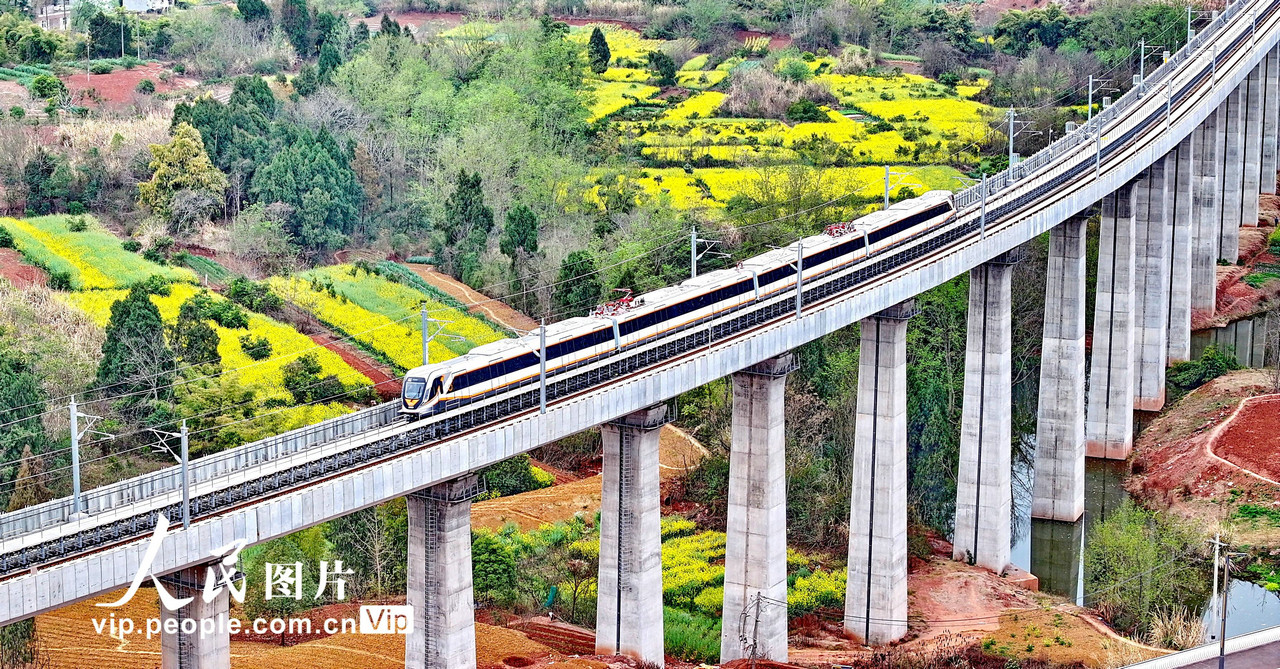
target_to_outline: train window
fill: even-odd
[[[421,399],[424,390],[426,386],[426,380],[420,377],[412,377],[407,379],[404,385],[403,394],[406,399]]]
[[[429,400],[434,398],[441,393],[443,386],[442,379],[438,377],[434,379],[431,385],[431,389],[427,399]]]

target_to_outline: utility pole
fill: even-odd
[[[175,454],[162,438],[158,445],[173,455],[180,465],[180,478],[182,490],[182,522],[184,530],[189,528],[190,522],[189,462],[189,434],[186,420],[183,419],[179,433],[174,433],[152,428],[151,431],[162,437],[174,437],[180,439],[180,449],[179,454]]]
[[[690,240],[690,248],[691,278],[695,278],[698,274],[698,269],[697,264],[699,259],[709,254],[722,257],[728,257],[728,254],[712,251],[713,248],[721,242],[717,240],[699,238],[695,227],[691,229]],[[708,245],[700,254],[698,251],[698,246],[699,242]]]
[[[1008,165],[1010,169],[1010,175],[1012,178],[1012,168],[1014,164],[1014,147],[1015,125],[1016,114],[1011,106],[1007,113],[1009,125],[1008,134]]]
[[[540,387],[539,391],[540,397],[540,414],[546,414],[546,373],[547,369],[546,324],[546,318],[543,316],[539,332],[539,358],[540,364],[539,379]]]
[[[79,451],[81,440],[84,436],[92,433],[102,436],[109,440],[113,440],[116,436],[91,429],[92,423],[101,417],[80,413],[74,394],[70,400],[70,420],[73,490],[73,503],[72,518],[82,517],[87,511],[83,501],[81,486],[80,457]],[[79,429],[79,418],[87,418],[84,430]]]
[[[431,364],[429,358],[429,343],[436,337],[441,335],[447,325],[453,322],[429,317],[425,300],[421,305],[421,311],[422,359],[423,366]],[[434,332],[429,331],[431,322],[439,325]],[[442,335],[448,338],[455,339],[462,339],[453,335]]]
[[[884,179],[884,208],[887,209],[890,205],[890,191],[894,185],[908,185],[924,187],[923,185],[915,182],[906,182],[900,181],[895,184],[891,182],[891,177],[904,177],[909,176],[910,172],[892,172],[890,167],[886,164]]]

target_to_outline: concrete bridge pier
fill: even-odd
[[[1151,164],[1136,185],[1135,236],[1135,351],[1135,388],[1134,409],[1156,411],[1163,407],[1165,399],[1165,373],[1167,361],[1170,278],[1170,220],[1172,216],[1171,187],[1174,176],[1176,156],[1171,153]]]
[[[907,633],[907,492],[906,341],[908,320],[915,311],[913,300],[906,301],[862,320],[852,482],[852,491],[844,627],[846,634],[867,644],[878,645],[900,640]]]
[[[1264,69],[1261,108],[1263,114],[1260,174],[1260,193],[1272,194],[1276,193],[1276,180],[1278,149],[1280,142],[1280,44],[1267,53],[1261,65]]]
[[[793,355],[788,353],[757,364],[733,375],[733,408],[728,499],[722,633],[720,659],[722,663],[741,658],[754,657],[785,663],[787,658],[786,482],[785,467],[785,377],[797,367]]]
[[[1134,322],[1135,208],[1135,182],[1130,182],[1103,199],[1092,348],[1086,418],[1086,456],[1125,460],[1131,451],[1134,401],[1134,362],[1135,326]]]
[[[601,426],[603,441],[603,478],[596,637],[596,653],[604,655],[622,654],[662,667],[664,662],[663,608],[661,557],[659,467],[659,430],[667,421],[665,404],[659,404],[627,415]]]
[[[1170,189],[1168,239],[1169,252],[1167,345],[1165,364],[1188,360],[1190,356],[1191,282],[1192,228],[1194,216],[1193,197],[1195,137],[1194,133],[1185,138],[1173,153],[1172,174],[1166,170],[1166,179]]]
[[[1193,148],[1193,214],[1191,254],[1191,308],[1193,312],[1212,313],[1216,307],[1216,264],[1219,254],[1219,200],[1221,189],[1218,182],[1221,173],[1224,134],[1218,129],[1221,106],[1206,117],[1205,121],[1192,133]]]
[[[1010,518],[1012,501],[1011,482],[1011,419],[1012,412],[1011,379],[1011,281],[1016,249],[970,270],[967,339],[957,489],[954,547],[953,557],[1002,574],[1009,564],[1011,539]]]
[[[1244,129],[1242,158],[1243,166],[1242,202],[1240,224],[1245,227],[1257,227],[1258,220],[1261,167],[1261,156],[1263,140],[1263,89],[1265,64],[1265,60],[1252,70],[1242,85],[1247,88],[1243,100]]]
[[[1238,233],[1242,221],[1244,168],[1243,133],[1245,125],[1244,107],[1246,103],[1246,85],[1241,83],[1218,108],[1218,129],[1222,136],[1222,162],[1219,174],[1219,238],[1218,249],[1220,258],[1234,264],[1238,259]]]
[[[476,662],[470,516],[471,501],[481,490],[478,475],[471,474],[407,495],[408,540],[407,604],[413,607],[414,620],[406,639],[406,669],[474,669]]]
[[[161,669],[230,669],[230,636],[227,626],[229,618],[229,590],[224,586],[211,601],[204,601],[203,592],[206,581],[210,576],[207,564],[188,568],[161,577],[160,581],[170,595],[179,599],[194,598],[191,602],[173,612],[161,605]],[[202,633],[200,627],[212,620],[217,632],[207,635]],[[194,626],[183,632],[183,621],[194,621]],[[177,633],[167,633],[170,625],[178,625]],[[216,563],[212,574],[221,575]]]
[[[1084,512],[1085,462],[1085,354],[1086,252],[1087,222],[1092,212],[1090,208],[1051,229],[1048,261],[1038,409],[1032,517],[1069,522],[1079,519]]]

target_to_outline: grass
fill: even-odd
[[[74,289],[113,289],[127,287],[155,275],[178,281],[191,282],[196,280],[195,274],[187,269],[156,264],[122,248],[120,240],[100,226],[92,216],[75,217],[64,215],[53,215],[26,219],[0,218],[0,222],[13,236],[17,247],[28,261],[53,273],[66,272]],[[88,228],[80,232],[71,232],[68,227],[69,221],[82,217]]]
[[[1276,525],[1280,525],[1280,509],[1251,504],[1241,504],[1235,511],[1235,517],[1248,520],[1265,520]]]
[[[498,340],[504,336],[486,323],[457,308],[429,299],[420,291],[403,283],[361,270],[352,265],[337,265],[314,269],[289,278],[274,277],[268,281],[277,294],[312,314],[333,328],[352,337],[362,345],[380,354],[397,366],[407,369],[421,365],[421,324],[417,315],[424,301],[431,317],[446,321],[443,333],[429,344],[430,358],[434,363],[466,353],[475,346]]]
[[[181,264],[194,272],[198,278],[221,284],[225,283],[235,276],[232,272],[214,260],[190,253],[184,253],[174,257],[175,262]]]
[[[663,617],[664,644],[666,653],[686,662],[715,663],[719,661],[721,637],[721,620],[695,614],[669,607],[664,607]]]
[[[225,370],[230,370],[227,377],[237,379],[240,384],[256,389],[258,400],[279,399],[292,403],[292,397],[282,386],[282,367],[305,353],[314,353],[322,369],[321,375],[335,375],[347,385],[368,385],[371,381],[352,368],[335,353],[319,347],[309,338],[289,326],[259,314],[248,312],[249,322],[247,329],[224,328],[210,321],[219,337],[218,349]],[[112,304],[126,295],[126,290],[106,290],[102,291],[68,293],[61,296],[65,302],[85,312],[102,328],[108,323]],[[202,290],[193,284],[171,284],[169,296],[151,295],[166,325],[175,323],[182,304]],[[271,343],[272,353],[266,360],[255,361],[243,351],[239,338],[245,334],[265,338]],[[222,297],[213,294],[213,300],[222,301]]]

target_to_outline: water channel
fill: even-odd
[[[1128,463],[1089,459],[1086,464],[1085,512],[1082,519],[1074,523],[1030,519],[1030,472],[1015,470],[1012,563],[1038,576],[1041,590],[1070,598],[1080,605],[1086,597],[1083,552],[1092,525],[1120,506],[1129,496],[1122,486]],[[1280,625],[1280,593],[1269,592],[1261,586],[1248,581],[1235,579],[1229,583],[1227,638]],[[1193,360],[1210,344],[1234,348],[1242,365],[1256,367],[1263,366],[1264,317],[1255,317],[1212,330],[1198,331],[1192,335]],[[1201,614],[1212,634],[1208,641],[1217,641],[1219,615],[1216,602],[1209,602]]]

